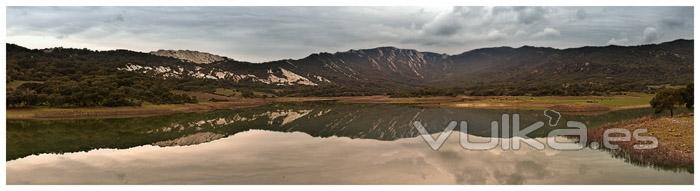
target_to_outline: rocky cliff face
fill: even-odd
[[[154,51],[149,53],[160,56],[164,56],[176,58],[187,61],[193,62],[199,64],[207,64],[219,61],[222,61],[226,59],[225,57],[203,52],[187,50],[160,50]]]

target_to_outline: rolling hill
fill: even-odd
[[[197,51],[158,51],[147,53],[125,50],[98,51],[66,48],[30,49],[7,43],[7,60],[8,82],[15,85],[8,87],[8,105],[59,105],[63,106],[130,105],[146,102],[155,103],[179,103],[193,101],[185,96],[173,94],[172,90],[213,92],[218,88],[232,89],[238,91],[257,91],[279,96],[322,96],[387,94],[397,96],[443,95],[601,95],[627,91],[642,92],[659,85],[681,85],[693,82],[693,40],[677,40],[663,43],[635,46],[610,46],[561,49],[526,46],[516,48],[500,47],[476,49],[455,55],[451,55],[390,47],[382,47],[331,53],[316,53],[297,60],[288,59],[261,63],[246,62]]]

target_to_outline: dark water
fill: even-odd
[[[601,150],[584,149],[576,151],[560,151],[549,148],[542,150],[527,148],[516,150],[493,149],[484,151],[465,150],[459,145],[459,134],[485,140],[492,135],[490,123],[501,119],[502,114],[519,114],[522,128],[537,121],[543,121],[548,124],[527,136],[539,140],[545,140],[549,131],[564,127],[566,121],[581,121],[591,129],[604,123],[640,117],[652,113],[647,109],[616,111],[598,115],[563,115],[557,126],[549,126],[543,111],[427,108],[402,105],[374,104],[340,104],[329,102],[278,104],[253,108],[151,117],[116,119],[50,120],[7,120],[7,180],[9,184],[692,184],[693,175],[686,170],[635,165]],[[414,120],[422,121],[429,133],[439,134],[450,121],[469,121],[468,131],[453,133],[438,151],[431,150],[411,124]],[[502,139],[510,139],[511,135],[496,135]]]

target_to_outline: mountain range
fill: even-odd
[[[518,48],[506,47],[480,48],[453,55],[389,47],[352,50],[333,53],[316,53],[300,59],[288,59],[259,63],[240,61],[208,53],[186,50],[161,50],[148,53],[124,50],[98,51],[66,48],[30,49],[7,43],[8,82],[17,81],[44,82],[60,79],[80,82],[102,76],[119,75],[136,76],[140,79],[148,78],[162,85],[166,89],[192,91],[213,91],[217,88],[264,92],[277,96],[374,95],[378,94],[403,95],[443,94],[488,95],[595,95],[629,91],[646,91],[658,85],[681,85],[693,82],[693,40],[681,39],[664,43],[634,46],[608,46],[559,49],[544,47],[523,46]],[[133,87],[133,83],[125,83],[114,88]],[[33,86],[47,86],[51,83],[41,83]]]
[[[615,84],[619,82],[636,81],[641,84],[685,83],[692,80],[693,41],[685,40],[678,40],[661,44],[625,47],[620,46],[588,47],[564,49],[524,46],[519,48],[503,47],[478,49],[455,55],[442,54],[390,47],[355,50],[333,53],[320,53],[296,60],[282,60],[263,63],[251,63],[225,59],[209,62],[210,67],[190,75],[194,77],[227,80],[256,82],[281,86],[300,85],[312,86],[332,84],[342,86],[376,86],[380,88],[450,87],[473,86],[480,84],[539,84],[549,82],[553,84]],[[164,70],[152,70],[162,76],[180,77],[173,66]],[[132,65],[131,70],[148,70]],[[193,58],[180,57],[189,60]]]

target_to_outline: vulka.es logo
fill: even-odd
[[[486,141],[478,142],[470,139],[468,135],[464,133],[460,133],[459,143],[464,149],[473,150],[487,150],[496,148],[500,145],[501,149],[506,150],[511,149],[516,150],[520,149],[522,143],[526,144],[538,150],[545,150],[545,144],[552,148],[558,150],[579,150],[585,148],[586,144],[574,144],[571,142],[560,142],[555,138],[563,136],[577,137],[579,143],[586,143],[587,139],[587,129],[584,123],[576,121],[566,121],[567,129],[556,129],[549,132],[545,143],[543,143],[536,139],[529,138],[527,135],[546,125],[541,121],[534,122],[523,129],[520,128],[520,118],[519,114],[512,114],[512,118],[509,114],[503,114],[499,126],[499,121],[491,121],[491,137]],[[658,141],[655,137],[641,136],[640,133],[646,133],[646,129],[638,129],[631,133],[625,129],[613,128],[605,131],[603,138],[603,146],[610,149],[618,149],[617,145],[610,142],[630,141],[632,136],[637,140],[651,142],[650,144],[642,145],[634,145],[634,149],[652,149],[658,147]],[[413,125],[419,132],[426,143],[434,150],[439,150],[457,126],[459,126],[461,132],[468,132],[468,121],[453,121],[449,122],[445,129],[435,138],[429,133],[420,121],[413,121]],[[549,118],[549,125],[553,126],[557,124],[561,115],[557,111],[551,111],[544,114]],[[596,149],[599,147],[599,143],[595,142],[588,145]],[[615,134],[624,136],[610,136]]]

